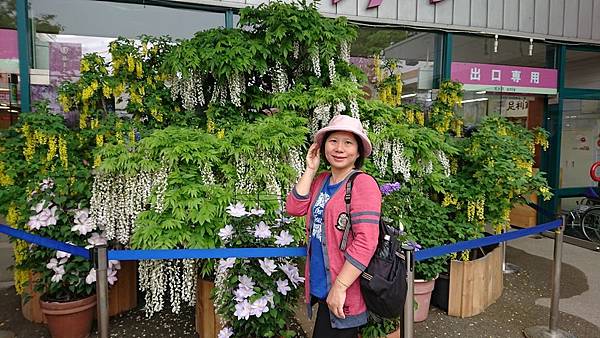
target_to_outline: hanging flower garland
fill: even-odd
[[[156,212],[161,213],[164,208],[163,204],[169,170],[166,166],[155,172],[142,171],[135,175],[131,176],[100,173],[95,176],[92,188],[92,196],[90,202],[90,208],[93,221],[96,226],[104,230],[109,241],[115,239],[123,245],[129,245],[130,238],[135,229],[135,222],[139,213],[146,210],[149,196],[155,191],[156,197],[153,207]]]

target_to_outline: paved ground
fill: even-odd
[[[517,264],[522,268],[522,272],[505,276],[505,289],[501,298],[480,315],[464,319],[448,316],[438,309],[432,308],[429,318],[424,322],[415,324],[415,337],[423,338],[444,337],[494,337],[523,338],[522,330],[535,325],[547,325],[549,316],[549,303],[552,260],[552,240],[539,236],[512,241],[507,251],[507,261]],[[562,285],[561,290],[561,308],[560,327],[564,330],[571,332],[580,338],[600,338],[600,253],[565,244]],[[196,337],[193,319],[193,309],[184,310],[179,316],[161,312],[148,320],[139,309],[111,319],[111,337],[176,337],[189,338]],[[19,298],[15,295],[13,287],[0,290],[0,331],[5,330],[12,331],[20,338],[44,338],[50,336],[44,326],[30,323],[20,315]],[[300,321],[306,327],[310,338],[310,322],[299,316]]]

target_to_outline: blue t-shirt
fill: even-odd
[[[339,188],[343,181],[333,185],[329,184],[331,175],[326,180],[312,209],[312,219],[313,223],[310,241],[311,252],[310,259],[310,294],[320,299],[326,299],[328,292],[326,274],[323,251],[322,241],[322,237],[324,233],[324,208],[329,200]]]

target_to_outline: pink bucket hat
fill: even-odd
[[[364,153],[362,155],[366,158],[371,154],[372,150],[372,146],[370,141],[364,129],[360,120],[346,115],[337,115],[330,120],[328,126],[324,127],[318,131],[315,135],[315,142],[321,146],[324,137],[327,132],[332,131],[344,131],[351,132],[358,136],[361,141],[362,141]]]

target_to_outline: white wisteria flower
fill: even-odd
[[[267,258],[259,260],[260,266],[265,273],[269,276],[271,276],[277,269],[277,267],[274,260]]]
[[[275,244],[281,246],[286,246],[290,244],[294,241],[292,236],[291,236],[287,230],[282,230],[279,235],[275,235],[275,236],[276,239]]]
[[[230,327],[223,327],[225,328],[221,329],[219,333],[217,338],[230,338],[234,333],[232,328]]]
[[[280,279],[276,281],[277,287],[277,291],[283,295],[287,295],[288,291],[291,291],[291,288],[289,287],[288,280],[282,280]]]
[[[233,217],[243,217],[248,215],[248,213],[245,208],[244,204],[243,204],[239,202],[234,205],[230,205],[226,208],[226,212]]]
[[[234,230],[233,226],[229,224],[227,224],[227,225],[219,230],[218,236],[220,237],[222,241],[226,243],[228,241],[231,239],[235,231]]]
[[[260,221],[255,227],[254,232],[254,236],[261,239],[270,238],[272,234],[270,229],[268,225],[263,221]]]

